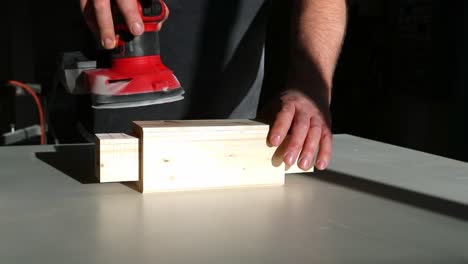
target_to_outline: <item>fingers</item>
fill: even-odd
[[[269,140],[272,146],[278,147],[282,143],[286,136],[291,126],[294,116],[295,112],[295,108],[294,104],[286,103],[281,110],[277,115],[276,119],[270,131]]]
[[[121,12],[125,19],[128,27],[133,35],[137,36],[142,34],[144,31],[144,27],[142,19],[138,9],[137,1],[119,0],[117,0],[117,3]]]
[[[99,38],[100,36],[102,46],[107,49],[111,49],[115,47],[115,41],[116,43],[115,37],[114,28],[111,9],[110,2],[109,0],[94,0],[94,11],[97,25],[99,29]]]
[[[308,113],[298,112],[294,118],[294,122],[291,131],[291,140],[289,141],[284,159],[284,162],[289,166],[293,165],[296,161],[300,153],[309,130],[310,118]]]
[[[326,129],[322,131],[322,135],[321,135],[319,152],[318,152],[316,165],[317,169],[321,170],[325,170],[326,169],[330,162],[332,151],[332,136],[331,132],[327,129]]]
[[[309,127],[307,135],[302,150],[298,163],[299,168],[305,171],[309,170],[313,165],[314,156],[319,144],[322,132],[322,126],[318,123],[316,121],[312,120]]]
[[[89,28],[94,34],[99,35],[99,31],[98,27],[96,23],[96,18],[94,14],[94,10],[90,10],[90,9],[87,5],[83,11],[83,13],[84,19]],[[92,6],[91,8],[93,8]]]
[[[114,23],[112,15],[112,10],[110,0],[80,0],[80,6],[86,22],[90,29],[101,39],[101,43],[104,48],[109,49],[115,48],[116,42],[116,38],[114,28]],[[133,35],[138,36],[144,33],[144,25],[143,20],[139,11],[137,1],[121,0],[116,0],[118,6],[125,20],[128,27]],[[163,23],[167,18],[169,14],[169,11],[166,4],[162,3],[166,6],[166,15],[163,21],[158,25],[160,30]]]
[[[268,139],[272,146],[276,147],[285,146],[283,160],[286,166],[292,166],[298,158],[297,164],[300,169],[307,171],[315,165],[318,170],[325,170],[328,166],[330,162],[332,153],[332,135],[327,117],[329,116],[329,110],[325,109],[319,109],[314,101],[302,95],[291,92],[281,99],[283,103],[281,109],[277,114],[269,135]],[[285,139],[289,131],[291,132],[287,140]]]
[[[96,19],[95,15],[94,8],[91,1],[85,0],[80,0],[80,5],[84,20],[92,32],[97,35],[99,34],[99,30],[97,25],[96,23]]]

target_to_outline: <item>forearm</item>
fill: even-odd
[[[332,82],[336,64],[340,53],[345,32],[347,18],[346,5],[345,0],[296,0],[293,18],[293,45],[292,68],[293,72],[292,76],[299,81],[310,83],[306,78],[313,78],[313,82],[324,87],[313,87],[311,88],[326,90],[319,93],[325,98],[329,104],[331,93]]]

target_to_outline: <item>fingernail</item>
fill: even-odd
[[[299,163],[301,167],[305,169],[309,169],[310,167],[311,162],[309,158],[301,158],[300,162]]]
[[[276,135],[271,137],[271,142],[274,146],[278,146],[280,142],[280,136]]]
[[[320,170],[324,170],[326,168],[327,164],[325,161],[321,160],[317,163],[317,168]]]
[[[141,23],[140,22],[136,22],[132,25],[131,30],[134,35],[141,35],[143,32],[143,27]]]
[[[287,165],[291,166],[294,162],[294,157],[292,153],[289,153],[285,155],[285,161]]]
[[[114,42],[111,38],[107,38],[103,40],[102,43],[103,47],[109,49],[113,48],[114,46]]]

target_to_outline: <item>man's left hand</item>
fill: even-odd
[[[280,97],[280,108],[271,127],[268,139],[271,145],[277,147],[284,143],[287,145],[285,149],[284,162],[289,166],[293,165],[297,160],[298,167],[304,170],[308,170],[314,166],[314,158],[317,151],[317,156],[315,164],[317,169],[322,170],[326,169],[330,162],[332,149],[332,139],[330,113],[328,105],[324,108],[323,104],[318,104],[310,97],[299,91],[293,90],[288,90]],[[289,132],[289,140],[285,142],[285,139]]]

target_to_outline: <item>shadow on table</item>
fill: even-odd
[[[90,184],[98,182],[95,176],[95,146],[90,144],[91,145],[76,145],[56,146],[54,152],[39,152],[35,154],[37,158],[53,167],[74,179],[83,184]]]
[[[398,202],[421,208],[433,212],[456,218],[461,220],[468,221],[468,205],[462,203],[446,200],[446,199],[403,189],[396,187],[359,178],[339,172],[327,170],[329,171],[320,171],[314,172],[313,177],[319,180],[338,185],[362,192],[381,197]]]

